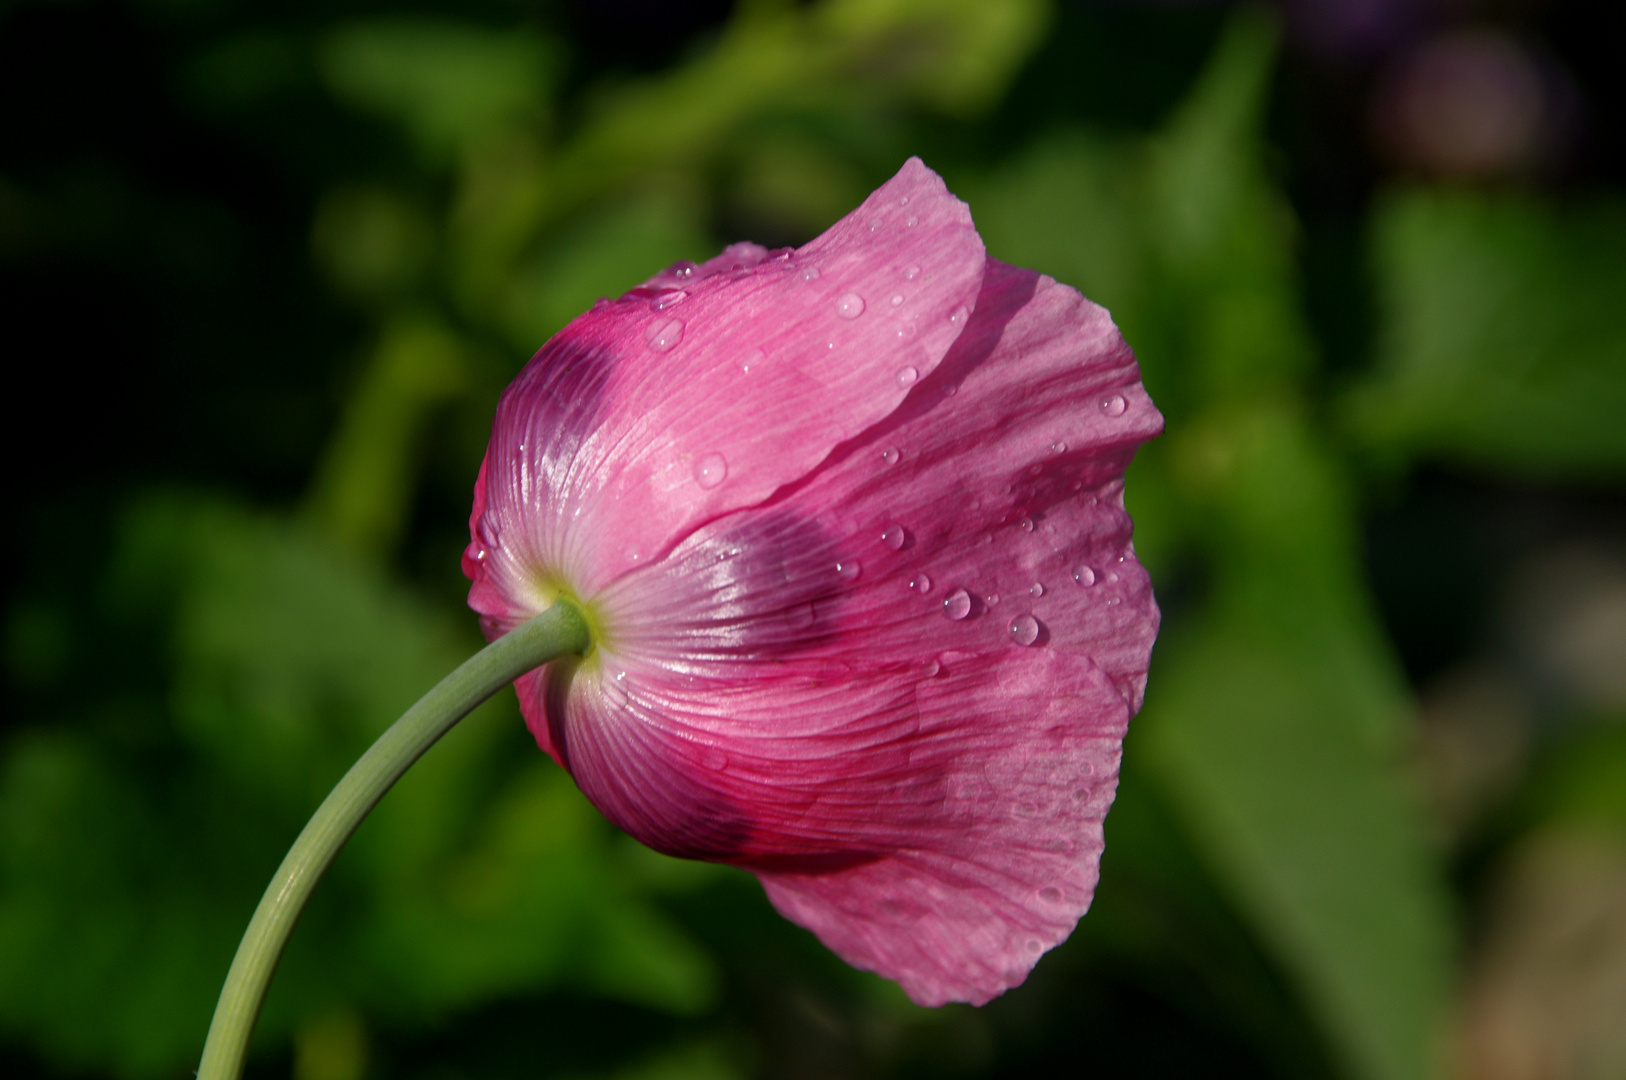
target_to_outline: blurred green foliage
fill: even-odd
[[[518,1073],[710,1080],[745,1075],[1004,1075],[1088,1059],[1104,1075],[1240,1074],[1417,1080],[1438,1075],[1465,968],[1455,866],[1432,832],[1414,771],[1417,704],[1369,579],[1364,531],[1374,503],[1413,469],[1443,463],[1507,477],[1619,484],[1626,455],[1626,340],[1613,301],[1626,285],[1626,217],[1617,193],[1557,205],[1537,195],[1413,185],[1385,192],[1367,220],[1376,324],[1370,362],[1338,379],[1304,304],[1300,229],[1266,133],[1281,46],[1277,20],[1253,9],[1195,18],[1206,52],[1155,126],[1012,122],[1026,85],[1052,85],[1080,31],[1048,3],[906,0],[754,1],[662,63],[584,76],[571,27],[558,21],[379,15],[346,6],[294,20],[239,15],[190,31],[168,74],[181,107],[246,141],[305,186],[306,268],[351,326],[343,390],[288,490],[255,499],[250,482],[199,470],[178,486],[141,475],[117,485],[101,548],[82,553],[66,587],[43,565],[8,598],[4,658],[17,716],[0,762],[0,1033],[34,1068],[136,1079],[183,1074],[197,1055],[220,980],[261,888],[310,810],[370,739],[479,642],[455,595],[458,528],[496,394],[529,353],[579,311],[679,258],[704,259],[742,228],[771,243],[805,240],[919,150],[970,203],[992,255],[1069,281],[1114,311],[1170,427],[1135,463],[1128,484],[1138,541],[1168,612],[1143,715],[1132,728],[1096,909],[1026,986],[986,1009],[915,1010],[888,985],[847,970],[773,915],[745,874],[660,858],[614,833],[528,741],[510,698],[477,711],[394,790],[334,866],[283,959],[259,1030],[260,1069],[316,1080]],[[1619,829],[1626,768],[1619,730],[1608,717],[1567,737],[1487,832],[1486,852],[1567,820]],[[0,174],[0,255],[16,266],[80,234],[61,225],[82,195],[37,196]],[[276,402],[246,384],[226,433],[275,445]],[[198,259],[233,245],[203,224]]]

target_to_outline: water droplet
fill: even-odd
[[[862,297],[855,293],[847,293],[839,298],[836,303],[837,314],[844,319],[853,319],[862,314],[865,309],[865,302]]]
[[[1110,583],[1117,582],[1119,578],[1118,574],[1114,571],[1110,571],[1107,573],[1106,580]]]
[[[942,392],[944,397],[952,397],[956,395],[958,391],[958,384],[948,383],[943,386]]]
[[[941,664],[935,659],[930,659],[922,666],[922,671],[926,678],[931,678],[936,677],[941,670]]]
[[[917,265],[911,265],[904,270],[904,276],[906,280],[915,280],[921,273],[921,268]]]
[[[1059,903],[1063,898],[1062,892],[1059,888],[1052,886],[1048,886],[1041,889],[1038,894],[1040,899],[1048,903]]]
[[[694,465],[694,477],[701,487],[709,490],[715,488],[723,482],[727,474],[727,462],[721,453],[710,453],[700,458]]]
[[[749,373],[755,367],[765,360],[765,353],[759,349],[755,349],[748,352],[740,358],[739,363],[742,372]]]
[[[900,450],[891,447],[882,450],[880,455],[883,463],[888,466],[896,464],[900,458]]]
[[[953,591],[945,599],[943,603],[943,612],[949,619],[957,621],[964,619],[970,612],[972,605],[971,597],[965,589],[961,588]]]
[[[1036,939],[1029,939],[1026,943],[1027,950],[1031,953],[1038,954],[1043,951],[1042,943]]]
[[[855,580],[861,573],[861,564],[856,560],[849,559],[838,562],[835,566],[836,574],[846,581]]]
[[[1033,532],[1034,524],[1031,518],[1023,518],[1019,524],[1019,526],[1023,532],[1029,533]]]
[[[910,587],[922,595],[926,594],[930,591],[932,584],[930,577],[924,573],[919,573],[910,581]]]
[[[1043,597],[1045,590],[1043,584],[1039,582],[1035,582],[1030,587],[1029,592],[1030,596],[1036,598]]]
[[[878,230],[880,226],[880,220],[876,218],[872,218],[868,223],[868,231],[872,232],[872,233]]]
[[[1066,452],[1068,448],[1066,441],[1058,441],[1050,446],[1050,451],[1054,454],[1062,454]]]
[[[1024,646],[1031,646],[1037,641],[1040,629],[1038,621],[1032,615],[1024,615],[1013,619],[1009,626],[1009,631],[1013,640],[1017,643]]]
[[[797,605],[789,610],[786,615],[786,620],[793,630],[805,630],[811,627],[816,619],[812,603]]]
[[[918,370],[912,366],[906,366],[898,370],[895,376],[896,383],[900,388],[910,386],[916,382],[919,376]]]
[[[1093,569],[1087,565],[1080,564],[1072,570],[1072,576],[1076,583],[1083,587],[1093,586],[1096,580],[1096,575]]]
[[[806,266],[800,272],[800,277],[803,282],[815,280],[819,275],[819,270],[813,266]]]
[[[659,293],[649,301],[650,310],[658,312],[667,309],[685,300],[688,295],[686,291],[681,289],[671,289]]]
[[[728,762],[727,756],[715,747],[708,747],[702,753],[702,763],[706,769],[720,771],[726,769]]]
[[[958,306],[950,313],[949,320],[953,326],[963,326],[969,314],[968,310],[963,306]]]
[[[997,593],[989,593],[985,598],[985,602],[991,607],[995,606],[1000,602],[1001,596]]]
[[[1099,406],[1101,411],[1110,417],[1119,417],[1126,411],[1126,402],[1122,395],[1114,394],[1100,400]]]
[[[916,225],[918,220],[916,216],[911,215],[905,220],[906,227],[912,227]]]
[[[904,302],[904,298],[902,294],[894,294],[890,299],[891,306],[896,307],[900,306]]]
[[[903,547],[906,537],[905,531],[901,526],[893,525],[883,531],[881,535],[882,542],[890,549],[896,551]]]
[[[688,260],[680,260],[672,265],[668,270],[668,274],[679,279],[688,279],[697,268],[696,264]]]
[[[675,319],[657,320],[646,331],[646,342],[651,349],[660,352],[668,351],[682,340],[684,325],[682,320]]]

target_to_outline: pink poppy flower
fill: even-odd
[[[703,265],[679,264],[615,301],[602,301],[546,344],[502,397],[476,488],[465,568],[485,633],[493,639],[567,595],[587,610],[596,645],[579,665],[555,664],[515,684],[531,732],[612,822],[659,852],[744,866],[759,876],[773,905],[852,964],[898,981],[917,1003],[984,1002],[1022,981],[1043,952],[1064,940],[1091,902],[1126,724],[1139,707],[1158,614],[1122,502],[1123,473],[1137,446],[1162,430],[1131,353],[1105,311],[1053,279],[988,259],[967,208],[916,158],[856,210],[802,249],[774,251],[739,243]]]

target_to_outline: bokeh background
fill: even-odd
[[[1615,1080],[1626,1075],[1626,151],[1618,5],[1567,0],[1286,0],[1274,7],[1120,0],[474,0],[464,1],[12,0],[0,6],[0,302],[5,333],[4,721],[0,733],[0,1069],[9,1077],[156,1079],[190,1075],[231,953],[264,883],[314,805],[377,731],[479,643],[458,569],[472,483],[498,393],[542,341],[595,299],[734,240],[803,243],[918,153],[969,203],[993,255],[1051,273],[1113,309],[1169,426],[1132,466],[1128,499],[1165,613],[1144,712],[1131,729],[1095,908],[1024,986],[985,1008],[916,1009],[884,982],[849,970],[772,912],[748,874],[652,856],[606,826],[527,738],[508,692],[463,724],[384,801],[320,888],[269,994],[250,1075],[313,1080],[485,1078],[1273,1077],[1336,1080]]]

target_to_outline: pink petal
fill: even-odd
[[[1131,355],[1104,311],[1052,280],[989,260],[972,320],[941,362],[893,411],[838,447],[821,466],[760,504],[711,519],[658,562],[620,576],[595,601],[605,626],[599,652],[566,687],[562,672],[520,687],[531,728],[611,820],[647,843],[674,854],[730,861],[756,869],[777,907],[851,962],[898,980],[918,1002],[983,1001],[1022,980],[1039,954],[1065,937],[1091,899],[1101,846],[1100,823],[1114,792],[1119,741],[1140,699],[1158,616],[1145,573],[1134,558],[1121,497],[1122,473],[1137,445],[1161,430]]]
[[[578,318],[547,344],[504,395],[497,412],[466,569],[477,579],[471,601],[496,629],[545,608],[560,587],[589,598],[630,569],[656,561],[703,521],[759,502],[812,469],[839,443],[858,435],[894,410],[916,381],[932,372],[963,328],[981,281],[985,255],[967,210],[917,158],[856,210],[804,248],[772,257],[756,245],[736,245],[672,290],[673,271]]]

